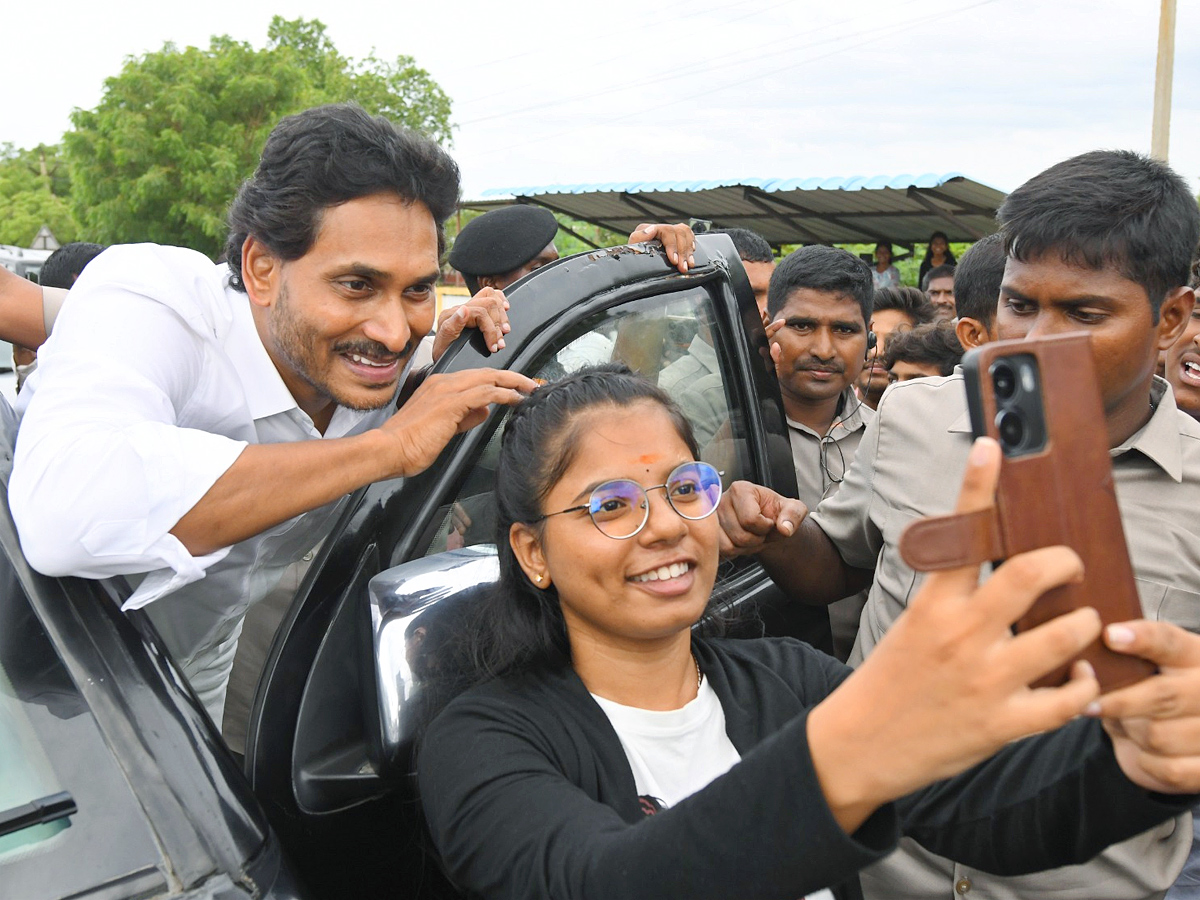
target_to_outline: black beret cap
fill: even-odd
[[[558,228],[557,222],[552,213],[543,208],[525,205],[515,205],[490,211],[470,221],[460,232],[447,258],[452,267],[465,275],[476,276],[500,275],[518,268],[535,257],[553,240]]]

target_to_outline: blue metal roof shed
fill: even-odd
[[[627,235],[642,222],[702,219],[721,227],[745,227],[761,233],[772,245],[810,243],[871,243],[883,240],[909,247],[925,243],[933,231],[944,231],[952,241],[974,241],[996,230],[994,217],[1005,193],[956,173],[839,178],[752,179],[740,181],[671,181],[532,186],[484,191],[478,198],[462,202],[463,208],[484,210],[517,203],[532,204]]]

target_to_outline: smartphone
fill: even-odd
[[[1105,624],[1143,617],[1117,503],[1104,413],[1088,334],[1070,334],[1031,340],[993,342],[968,352],[962,359],[973,434],[997,439],[1003,452],[996,502],[1003,547],[1008,555],[1051,545],[1068,545],[1081,557],[1085,569],[1083,582],[1061,586],[1043,595],[1014,627],[1019,633],[1084,605],[1096,608]],[[1143,659],[1114,653],[1097,640],[1079,656],[1093,665],[1104,693],[1136,682],[1157,672],[1155,665]],[[1068,678],[1069,663],[1044,677],[1035,686],[1059,685]]]

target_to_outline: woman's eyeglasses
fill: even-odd
[[[691,520],[700,520],[715,512],[722,493],[721,474],[713,465],[702,462],[687,462],[675,468],[664,484],[644,488],[636,482],[628,479],[620,479],[602,483],[592,490],[588,503],[541,516],[536,521],[567,513],[586,510],[597,529],[610,538],[628,539],[640,532],[648,520],[649,512],[648,491],[665,488],[667,501],[679,516]]]

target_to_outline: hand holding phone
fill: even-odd
[[[1000,443],[1003,455],[995,507],[969,517],[943,517],[914,523],[901,539],[902,555],[916,569],[942,568],[965,557],[996,562],[1024,551],[1054,545],[1068,545],[1082,558],[1085,569],[1083,580],[1047,591],[1013,627],[1020,632],[1085,605],[1096,609],[1105,625],[1143,617],[1117,504],[1104,415],[1088,335],[1064,335],[1040,339],[989,343],[966,354],[963,365],[972,428],[976,436],[990,436]],[[1138,682],[1157,670],[1144,659],[1117,654],[1096,640],[1079,656],[1092,664],[1104,692]],[[1069,664],[1050,672],[1038,685],[1057,685],[1066,681]]]

